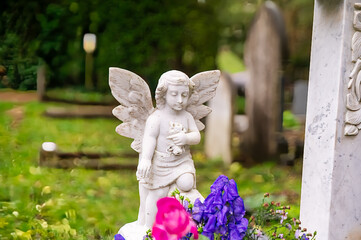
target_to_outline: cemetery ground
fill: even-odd
[[[0,233],[0,239],[111,239],[121,226],[136,219],[139,204],[138,195],[138,187],[134,170],[93,170],[81,168],[63,169],[41,167],[38,165],[39,151],[42,143],[48,141],[55,142],[61,151],[68,152],[112,153],[116,154],[132,151],[130,147],[131,139],[124,138],[115,133],[114,129],[120,123],[116,118],[72,119],[51,118],[44,116],[45,110],[50,107],[65,106],[60,103],[42,103],[30,98],[31,101],[19,102],[0,100]],[[224,174],[233,179],[237,182],[240,196],[245,200],[246,209],[250,212],[261,205],[264,193],[269,192],[275,201],[291,206],[290,217],[298,217],[301,185],[301,174],[302,164],[299,159],[293,167],[279,165],[275,162],[268,162],[264,164],[244,167],[239,163],[234,163],[229,167],[225,167],[220,159],[207,159],[203,152],[203,143],[192,149],[197,171],[197,188],[206,197],[210,192],[209,187],[220,174]],[[118,157],[114,161],[125,162],[130,160]]]

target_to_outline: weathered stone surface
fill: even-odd
[[[355,0],[343,0],[339,5],[332,8],[325,8],[323,3],[315,0],[315,9],[308,100],[306,120],[304,161],[301,200],[301,219],[303,226],[311,232],[317,230],[317,239],[337,240],[346,239],[361,239],[360,229],[361,225],[361,173],[360,169],[361,143],[361,134],[354,136],[344,136],[344,130],[349,77],[353,68],[351,48],[352,38],[355,31],[353,27],[354,6]]]
[[[235,89],[230,79],[226,74],[222,74],[220,80],[216,93],[215,97],[210,101],[209,101],[208,105],[212,110],[211,114],[207,117],[206,122],[207,127],[205,135],[205,149],[206,155],[210,158],[214,158],[221,157],[226,164],[230,164],[232,161],[232,151],[231,149],[232,145],[231,141],[233,128],[234,106],[233,104],[235,93]]]
[[[184,196],[193,199],[202,197],[196,189],[195,167],[188,146],[198,144],[200,140],[200,131],[205,127],[199,120],[208,115],[211,109],[203,104],[215,96],[220,76],[220,71],[216,70],[199,73],[190,78],[180,71],[172,70],[165,73],[159,79],[155,94],[156,108],[153,107],[148,86],[142,78],[128,70],[117,68],[109,68],[109,83],[114,97],[119,101],[120,105],[113,110],[113,114],[123,122],[116,129],[118,134],[134,139],[131,147],[139,153],[139,160],[136,175],[139,182],[140,208],[137,221],[122,227],[119,232],[128,240],[139,240],[143,239],[145,229],[149,229],[153,225],[157,211],[156,203],[159,199],[168,195],[174,186],[181,191]]]
[[[308,83],[306,80],[297,80],[294,85],[293,97],[292,108],[292,112],[298,117],[304,120],[306,113],[307,99]]]

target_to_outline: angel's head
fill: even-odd
[[[174,70],[163,73],[160,78],[157,86],[155,95],[156,103],[158,109],[162,109],[165,105],[165,104],[169,104],[174,110],[181,110],[185,108],[187,104],[189,97],[193,93],[194,85],[193,81],[184,73],[180,71]]]

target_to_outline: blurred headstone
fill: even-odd
[[[76,105],[69,107],[70,106],[64,107],[50,107],[44,112],[45,116],[56,118],[111,118],[113,117],[112,112],[113,106],[94,106],[90,105],[86,106],[82,105]]]
[[[55,143],[51,142],[44,142],[41,147],[40,149],[39,158],[39,165],[42,166],[51,166],[56,164],[57,160],[57,146]]]
[[[300,120],[304,121],[306,113],[307,100],[308,82],[305,80],[297,80],[294,85],[292,108],[292,110],[293,114],[297,116]]]
[[[231,77],[232,81],[237,88],[238,95],[244,96],[245,94],[245,90],[247,83],[249,80],[249,73],[246,71],[242,71],[244,72],[239,72],[231,74],[230,75],[230,79]]]
[[[335,1],[315,0],[309,85],[305,132],[305,139],[301,199],[301,210],[300,215],[302,226],[307,228],[309,232],[317,231],[317,239],[339,240],[343,239],[356,240],[361,239],[361,156],[361,134],[354,136],[347,136],[344,128],[346,123],[347,110],[346,106],[350,76],[355,65],[352,55],[352,43],[360,42],[361,20],[361,4],[359,0],[341,0]],[[356,48],[360,50],[359,43]]]
[[[283,18],[281,13],[277,6],[271,1],[266,1],[264,5],[258,11],[248,34],[245,49],[245,62],[250,79],[247,83],[246,92],[246,114],[249,120],[249,127],[246,132],[245,141],[245,154],[249,157],[256,161],[266,161],[269,157],[277,154],[277,133],[281,131],[282,127],[281,77],[282,61],[287,56],[286,36]]]
[[[207,156],[211,158],[221,157],[226,164],[230,164],[232,161],[232,155],[231,146],[233,126],[234,108],[233,104],[236,91],[231,80],[227,74],[222,73],[216,92],[216,94],[214,98],[208,102],[208,106],[212,108],[212,112],[207,116],[206,123],[207,127],[205,131],[205,151]]]
[[[234,122],[233,126],[234,128],[234,132],[241,133],[243,133],[247,130],[249,126],[249,122],[247,116],[242,114],[236,114],[238,115],[234,115]]]
[[[137,168],[135,161],[138,157],[138,155],[131,152],[132,153],[123,152],[119,154],[105,153],[104,152],[100,153],[72,152],[63,152],[59,150],[54,142],[44,142],[40,148],[39,157],[39,166],[43,167],[68,169],[71,168],[83,168],[99,170],[133,169],[132,170]],[[123,162],[119,163],[119,158],[121,158]],[[129,159],[129,161],[125,161],[125,159]]]

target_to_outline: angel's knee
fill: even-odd
[[[194,176],[190,173],[185,173],[178,178],[176,182],[177,187],[182,191],[187,192],[193,189],[194,183]]]

